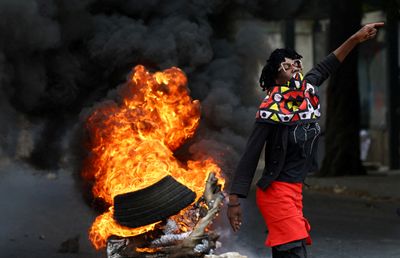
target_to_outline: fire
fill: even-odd
[[[178,68],[171,68],[161,72],[151,73],[140,65],[135,67],[127,83],[118,90],[119,103],[109,102],[103,103],[88,117],[86,127],[90,137],[89,144],[90,155],[86,160],[82,175],[84,179],[93,182],[93,193],[95,197],[101,198],[110,205],[109,211],[97,217],[90,230],[89,237],[94,246],[98,249],[104,247],[109,236],[114,235],[126,237],[141,234],[153,229],[155,224],[133,229],[121,226],[113,220],[113,199],[116,195],[139,190],[155,183],[165,176],[170,175],[196,193],[199,199],[203,191],[206,178],[211,171],[220,173],[220,169],[211,158],[203,160],[189,161],[185,164],[176,159],[173,152],[187,140],[193,136],[200,120],[200,104],[198,100],[193,101],[189,95],[186,75]],[[222,177],[218,176],[222,182]]]

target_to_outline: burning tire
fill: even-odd
[[[156,183],[146,188],[137,191],[119,195],[114,197],[114,219],[121,225],[134,228],[154,223],[169,217],[177,213],[195,200],[196,194],[188,188],[175,180],[172,176],[167,176]]]

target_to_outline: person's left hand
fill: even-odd
[[[383,22],[379,22],[377,23],[371,23],[367,24],[354,34],[353,37],[360,43],[373,38],[376,36],[378,29],[379,28],[384,26],[384,24]]]
[[[232,228],[234,232],[237,232],[240,228],[242,221],[242,211],[241,209],[238,195],[234,194],[230,194],[229,197],[229,201],[227,213],[228,218]]]
[[[240,231],[238,230],[240,229],[242,222],[242,211],[240,206],[230,207],[228,205],[227,215],[232,228],[234,232]]]

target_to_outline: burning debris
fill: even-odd
[[[200,119],[200,106],[198,101],[193,101],[189,96],[186,77],[180,69],[172,68],[161,72],[151,73],[142,66],[136,66],[127,83],[118,90],[118,103],[108,101],[99,106],[88,117],[86,127],[89,138],[87,145],[90,152],[81,176],[93,186],[93,195],[107,204],[109,208],[107,212],[97,217],[90,230],[89,237],[96,249],[108,246],[108,257],[166,257],[164,256],[136,256],[140,254],[150,255],[156,251],[159,255],[169,253],[170,257],[181,257],[177,253],[192,253],[195,257],[209,252],[215,248],[215,242],[218,236],[210,232],[205,233],[207,226],[218,211],[222,199],[221,188],[224,182],[220,174],[221,170],[211,158],[203,157],[198,160],[190,160],[184,163],[175,159],[173,151],[194,135]],[[150,193],[145,202],[140,201],[143,197],[142,193]],[[157,193],[159,185],[170,189]],[[150,196],[160,196],[158,202]],[[127,249],[134,254],[123,254]],[[220,181],[221,186],[217,186],[217,177]],[[206,190],[203,186],[207,179]],[[136,209],[141,202],[142,208]],[[209,174],[212,170],[217,174]],[[193,205],[185,208],[194,201]],[[172,198],[171,194],[179,198]]]
[[[206,230],[219,210],[224,197],[221,191],[221,185],[218,185],[218,181],[213,172],[208,177],[203,195],[189,209],[185,209],[184,213],[165,220],[158,225],[155,230],[146,233],[142,235],[126,238],[122,238],[110,237],[107,242],[107,252],[108,258],[125,258],[144,257],[148,258],[159,257],[202,257],[206,254],[212,253],[217,246],[216,242],[219,236],[214,231]],[[182,227],[183,223],[186,226]],[[190,230],[185,232],[188,228]]]
[[[129,227],[134,228],[154,223],[173,215],[177,213],[195,200],[196,194],[188,188],[178,182],[172,176],[166,176],[158,182],[151,186],[144,189],[129,193],[118,195],[114,198],[114,219],[120,224]]]
[[[169,174],[199,195],[209,171],[220,171],[212,160],[199,155],[209,155],[226,166],[233,164],[245,142],[246,127],[242,125],[253,121],[247,114],[255,112],[248,102],[250,90],[242,91],[243,85],[254,79],[254,74],[257,70],[255,60],[262,58],[259,51],[265,44],[264,38],[257,33],[239,25],[246,34],[240,33],[236,36],[214,29],[235,27],[236,17],[231,17],[232,3],[225,1],[168,1],[104,1],[51,1],[33,0],[23,1],[5,0],[0,3],[2,46],[0,56],[1,102],[1,120],[5,125],[1,129],[0,163],[13,162],[12,157],[25,160],[43,169],[56,169],[60,166],[69,170],[81,165],[80,138],[72,135],[79,116],[83,116],[86,108],[105,96],[121,79],[132,64],[143,62],[159,69],[178,65],[190,75],[192,96],[202,101],[204,123],[201,131],[196,134],[189,151],[197,157],[193,161],[176,162],[172,153],[177,147],[160,137],[142,144],[137,144],[137,138],[144,137],[142,131],[155,125],[153,132],[157,134],[160,123],[155,119],[139,115],[143,108],[140,104],[134,108],[139,114],[129,117],[130,111],[125,112],[126,118],[132,122],[128,124],[117,111],[125,105],[122,93],[117,104],[109,101],[102,104],[88,123],[90,153],[82,175],[93,188],[95,198],[103,201],[111,210],[97,219],[90,232],[93,244],[98,248],[105,247],[108,235],[130,236],[139,234],[152,229],[154,225],[134,229],[122,227],[113,220],[113,198],[117,195],[145,188]],[[197,120],[199,116],[198,102],[187,101],[188,97],[172,91],[181,101],[175,102],[179,111],[181,106],[191,109]],[[136,150],[122,146],[120,151],[109,143],[118,136],[127,139],[124,144],[147,150],[148,155],[136,154]],[[184,127],[174,127],[170,134],[185,132],[190,139],[192,130],[187,128],[198,123],[189,121],[177,112]],[[154,162],[154,168],[143,169],[139,160],[151,165],[160,155],[175,164]],[[132,167],[140,167],[144,174],[154,171],[156,176],[143,180],[141,175],[136,175]],[[127,125],[111,132],[103,130],[118,125]],[[162,82],[159,89],[153,90],[158,97],[165,86]],[[242,3],[238,10],[247,12],[247,6]],[[251,60],[252,65],[243,65],[242,59]],[[188,178],[177,176],[181,171],[186,173]],[[21,120],[30,122],[26,128]],[[179,147],[182,142],[173,140]],[[124,169],[114,164],[123,164]]]
[[[236,252],[227,252],[229,253],[225,253],[220,255],[206,255],[205,258],[247,258],[247,256],[243,256]]]

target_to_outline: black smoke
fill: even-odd
[[[265,60],[269,52],[261,22],[264,17],[263,6],[256,1],[198,0],[176,0],[172,1],[150,0],[1,0],[0,5],[0,119],[2,123],[0,130],[0,153],[3,157],[24,159],[39,169],[56,169],[73,161],[67,159],[71,152],[78,154],[79,143],[69,144],[77,137],[71,137],[72,131],[81,126],[81,120],[94,104],[107,99],[111,91],[124,82],[132,67],[140,63],[152,70],[160,70],[175,66],[179,67],[187,74],[192,97],[202,102],[202,118],[200,127],[195,138],[182,148],[193,156],[210,155],[217,159],[226,172],[230,172],[238,160],[253,122],[255,111],[259,101],[257,82],[260,64]]]

